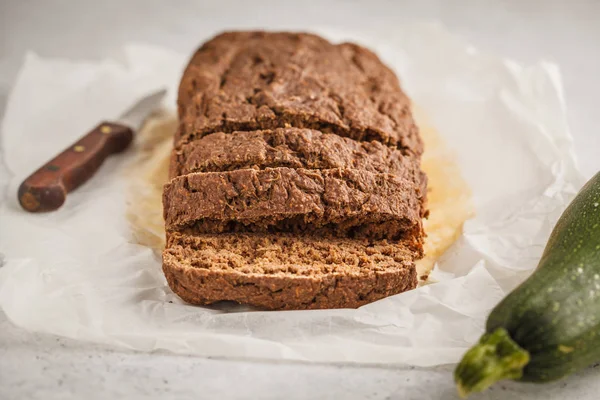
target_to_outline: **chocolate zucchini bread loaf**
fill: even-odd
[[[209,304],[226,299],[267,309],[298,309],[355,307],[416,287],[415,260],[423,256],[422,218],[426,216],[426,178],[419,166],[423,146],[410,112],[410,104],[395,76],[371,51],[349,43],[334,45],[315,35],[290,33],[231,32],[219,35],[202,46],[191,59],[180,84],[178,106],[180,121],[170,165],[170,182],[164,186],[163,200],[167,242],[163,257],[163,269],[171,289],[183,299],[194,304]]]

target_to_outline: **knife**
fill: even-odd
[[[18,198],[22,207],[29,212],[44,212],[56,210],[65,202],[67,194],[91,178],[108,156],[124,151],[132,141],[134,132],[140,129],[146,119],[158,106],[166,93],[166,90],[160,90],[141,99],[128,110],[115,120],[103,122],[25,179],[18,189]]]

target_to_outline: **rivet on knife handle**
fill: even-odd
[[[133,131],[128,127],[117,123],[103,122],[86,135],[36,171],[25,180],[19,188],[18,193],[19,202],[24,209],[31,212],[41,212],[57,210],[65,201],[67,194],[91,178],[108,156],[125,150],[133,139]]]

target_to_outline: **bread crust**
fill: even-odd
[[[205,43],[194,55],[187,66],[179,87],[178,107],[181,124],[175,139],[176,147],[210,133],[272,129],[280,127],[312,128],[324,132],[330,132],[361,141],[377,141],[397,147],[406,153],[422,154],[423,146],[410,109],[410,101],[401,89],[395,74],[370,51],[358,45],[347,43],[335,45],[318,36],[304,33],[226,32]]]
[[[333,134],[322,133],[316,130],[293,128],[279,128],[274,130],[240,131],[230,133],[216,132],[187,144],[178,150],[174,150],[171,159],[170,178],[197,172],[220,172],[251,168],[260,169],[282,167],[312,169],[353,168],[375,173],[389,173],[419,182],[423,177],[417,157],[403,154],[398,150],[378,142],[359,142]]]

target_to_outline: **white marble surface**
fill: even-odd
[[[424,1],[239,1],[62,1],[55,0],[39,1],[1,0],[0,5],[0,110],[2,108],[25,52],[31,49],[43,55],[79,58],[94,58],[117,55],[121,45],[128,41],[140,41],[165,45],[183,51],[190,51],[198,42],[195,33],[208,27],[214,31],[235,27],[296,28],[327,24],[346,28],[375,29],[381,25],[398,24],[411,19],[438,20],[476,46],[528,63],[544,58],[558,63],[562,69],[571,125],[582,170],[589,177],[600,168],[600,135],[596,127],[596,93],[600,92],[600,80],[596,77],[600,67],[600,2],[577,0],[467,1],[430,0]],[[14,326],[0,312],[0,399],[208,398],[301,399],[455,399],[450,366],[433,369],[385,368],[215,360],[158,353],[148,354],[127,352],[24,331]],[[568,380],[545,386],[505,383],[474,399],[597,399],[600,386],[597,369],[591,368]]]

